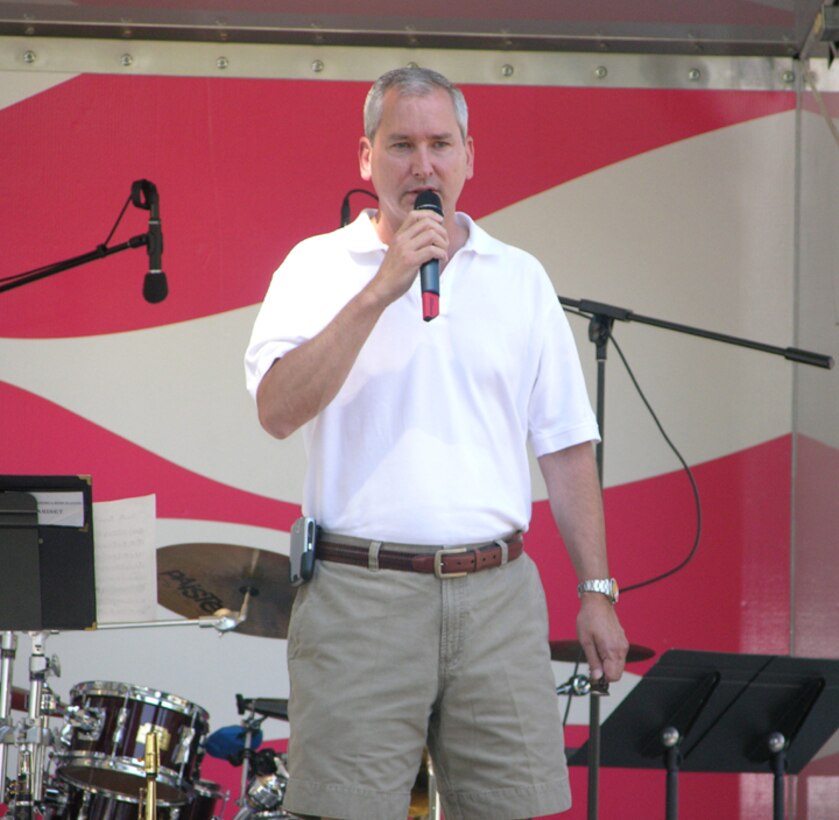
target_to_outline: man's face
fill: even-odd
[[[396,89],[391,89],[385,94],[381,121],[372,143],[365,137],[361,138],[359,152],[360,171],[363,179],[372,182],[379,197],[379,235],[386,243],[399,228],[407,215],[413,208],[416,197],[421,190],[436,190],[442,201],[443,211],[447,221],[453,217],[458,199],[466,180],[473,176],[474,150],[471,136],[464,141],[458,126],[451,96],[443,89],[436,89],[423,96],[400,96]]]

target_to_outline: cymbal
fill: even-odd
[[[254,548],[227,544],[207,543],[186,543],[162,547],[157,550],[158,601],[162,606],[188,618],[208,617],[223,608],[237,613],[242,609],[246,593],[250,590],[246,618],[231,631],[263,637],[287,638],[291,607],[296,590],[288,581],[288,556]]]
[[[550,642],[551,660],[575,663],[585,661],[585,655],[579,642],[575,640],[559,640]],[[652,658],[656,654],[654,650],[646,647],[631,644],[626,659],[627,664]]]

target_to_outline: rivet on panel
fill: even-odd
[[[23,55],[23,62],[29,64],[33,64],[37,59],[37,54],[32,50],[26,50]]]
[[[125,53],[120,58],[120,64],[124,67],[128,67],[132,66],[134,62],[134,58],[131,54]]]
[[[324,71],[325,65],[323,61],[319,59],[314,59],[311,64],[311,70],[315,73],[320,73]]]
[[[514,66],[508,63],[501,66],[501,72],[502,76],[507,77],[512,77],[515,71]]]
[[[691,68],[688,72],[688,79],[693,82],[699,81],[701,78],[701,71],[697,68]]]
[[[216,65],[218,69],[223,70],[227,69],[229,66],[229,59],[224,56],[219,56],[216,61]]]
[[[608,70],[606,66],[600,65],[595,68],[594,72],[594,76],[598,79],[605,79],[608,75]]]

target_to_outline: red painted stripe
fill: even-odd
[[[299,505],[271,499],[224,484],[179,466],[51,402],[9,385],[0,382],[0,401],[4,419],[26,420],[26,426],[6,423],[0,433],[1,470],[6,474],[63,475],[83,474],[92,476],[94,502],[156,494],[157,518],[191,519],[235,523],[288,531],[299,512]]]
[[[703,522],[701,542],[693,560],[681,571],[667,579],[624,595],[619,604],[621,619],[630,641],[654,649],[658,655],[671,648],[784,654],[788,652],[790,515],[791,436],[786,436],[692,467],[701,497]],[[691,491],[684,473],[675,472],[607,489],[604,496],[612,574],[625,586],[656,576],[679,564],[687,555],[694,538],[695,516]],[[574,638],[577,606],[574,575],[545,501],[534,505],[533,523],[526,539],[527,550],[538,563],[550,602],[552,639]],[[632,669],[639,674],[655,662],[654,658]]]
[[[309,234],[338,227],[342,198],[360,183],[355,156],[367,83],[84,75],[0,111],[7,149],[0,153],[0,223],[13,242],[5,243],[2,277],[90,252],[104,241],[135,180],[146,177],[158,187],[164,238],[163,266],[170,284],[166,301],[150,306],[140,295],[148,261],[142,248],[95,261],[43,281],[0,295],[1,332],[6,337],[39,338],[104,334],[172,323],[214,314],[261,302],[271,273],[293,244]],[[471,128],[477,147],[477,173],[465,189],[460,205],[478,218],[607,165],[701,133],[793,108],[795,95],[786,93],[470,86]],[[147,213],[132,207],[111,245],[147,231]],[[367,197],[352,198],[353,212],[372,203]]]

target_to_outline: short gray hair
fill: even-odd
[[[364,107],[364,135],[372,142],[380,124],[383,111],[383,102],[386,92],[395,87],[401,96],[424,96],[439,88],[445,89],[452,99],[456,118],[461,135],[465,142],[468,131],[468,107],[463,93],[443,75],[433,70],[412,65],[391,70],[382,75],[373,85],[368,93]]]

